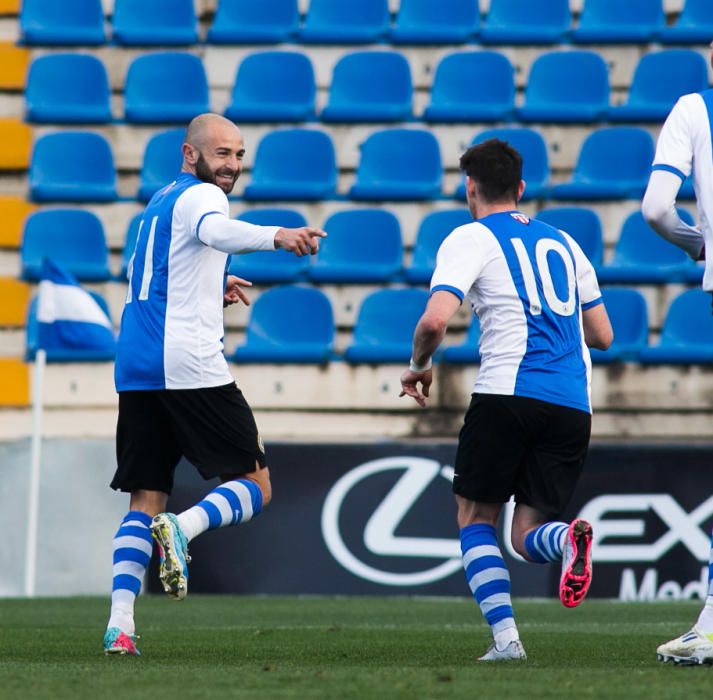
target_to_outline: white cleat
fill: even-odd
[[[526,660],[527,656],[523,646],[520,640],[513,640],[504,649],[498,649],[494,641],[484,655],[478,658],[478,661],[498,661],[521,660]]]
[[[705,635],[694,626],[690,631],[681,636],[657,647],[657,659],[665,663],[671,660],[674,664],[687,665],[713,664],[713,635]]]

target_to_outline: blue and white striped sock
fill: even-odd
[[[519,637],[512,610],[510,577],[497,542],[495,527],[485,524],[472,524],[460,530],[461,547],[466,578],[473,595],[492,631],[497,647],[501,649]]]
[[[568,524],[561,522],[548,522],[530,531],[525,539],[525,547],[529,558],[532,562],[539,563],[546,563],[561,560],[569,526]]]
[[[262,508],[262,492],[256,483],[247,479],[240,479],[223,483],[212,491],[199,503],[176,516],[180,527],[189,542],[204,531],[245,523],[259,514]]]
[[[708,571],[708,590],[707,595],[703,609],[700,614],[696,624],[697,628],[706,635],[713,635],[713,537],[712,535]]]
[[[117,627],[127,634],[133,635],[135,631],[134,618],[134,602],[140,591],[144,576],[152,554],[153,546],[150,528],[152,517],[140,511],[128,511],[113,539],[113,579],[111,612],[108,627]]]

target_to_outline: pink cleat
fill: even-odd
[[[110,627],[106,632],[103,639],[104,653],[107,655],[127,655],[140,656],[140,653],[136,646],[135,641],[138,638],[134,635],[129,635],[122,631],[117,627]]]
[[[591,548],[592,544],[592,527],[586,520],[576,519],[570,524],[563,552],[562,571],[560,582],[560,600],[565,607],[577,607],[585,597],[591,584],[592,574]]]

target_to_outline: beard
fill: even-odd
[[[241,172],[225,167],[212,171],[201,153],[200,152],[195,167],[196,171],[196,175],[201,181],[213,184],[217,186],[227,194],[232,191]],[[218,176],[225,176],[231,179],[218,181]]]

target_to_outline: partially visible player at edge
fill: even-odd
[[[115,367],[115,384],[120,397],[117,431],[117,470],[110,487],[131,493],[130,508],[113,540],[113,584],[111,613],[104,639],[105,653],[139,655],[135,642],[134,606],[152,553],[152,534],[159,547],[161,579],[167,594],[179,600],[186,596],[188,580],[188,542],[206,530],[243,523],[258,515],[271,499],[271,485],[263,447],[251,410],[233,380],[223,353],[223,306],[240,300],[249,303],[239,286],[249,283],[226,274],[230,255],[260,250],[284,249],[298,256],[317,253],[323,231],[308,227],[293,229],[257,226],[229,218],[228,196],[241,172],[245,149],[239,128],[219,115],[206,114],[196,117],[187,127],[182,169],[176,180],[154,194],[144,211],[128,273],[128,290],[122,318]],[[217,477],[223,482],[196,505],[177,515],[163,512],[172,489],[175,466],[184,455],[206,479]]]
[[[685,95],[679,99],[666,120],[659,136],[654,162],[642,205],[642,213],[650,225],[664,238],[686,251],[693,260],[706,260],[702,286],[705,291],[713,292],[713,216],[713,90],[709,89],[702,92]],[[670,661],[683,664],[713,664],[713,538],[709,563],[709,588],[704,606],[691,630],[657,648],[657,658],[664,662]],[[700,221],[700,229],[688,225],[679,218],[675,205],[681,184],[692,172]]]
[[[464,568],[470,589],[493,633],[493,642],[479,661],[526,659],[513,614],[509,573],[497,542],[496,524],[504,503],[514,494],[516,503],[512,527],[512,546],[528,561],[538,563],[561,561],[560,598],[565,607],[574,607],[584,599],[591,581],[591,525],[580,518],[568,523],[557,521],[576,485],[588,450],[591,422],[589,346],[605,349],[611,344],[612,332],[593,268],[575,241],[567,234],[516,210],[524,189],[521,155],[503,141],[492,139],[471,148],[461,157],[460,166],[465,173],[469,209],[476,221],[451,231],[439,249],[427,307],[415,330],[410,368],[401,375],[402,392],[424,406],[432,383],[431,357],[444,337],[449,321],[466,297],[481,322],[480,370],[458,442],[453,483]]]

